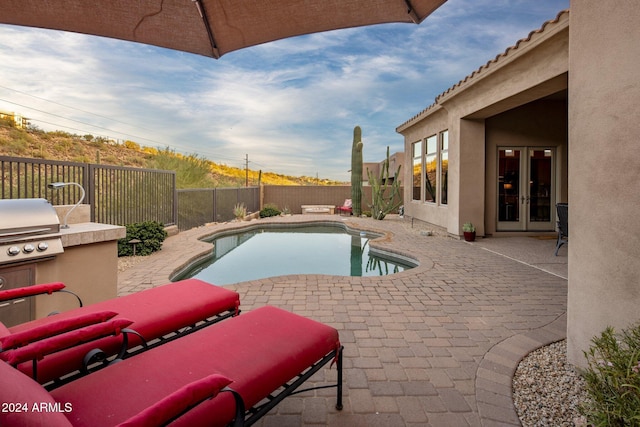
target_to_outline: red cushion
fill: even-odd
[[[112,311],[101,311],[103,312],[87,313],[73,318],[56,320],[55,317],[53,322],[33,327],[33,328],[11,334],[7,336],[0,336],[0,351],[18,347],[28,344],[32,342],[93,324],[100,323],[110,319],[118,314]]]
[[[0,359],[1,359],[13,365],[27,361],[38,360],[42,359],[47,355],[58,352],[77,345],[95,340],[102,337],[114,335],[119,335],[122,329],[134,323],[128,319],[118,318],[103,323],[95,324],[37,341],[16,349],[8,350],[0,353]]]
[[[248,408],[253,405],[339,346],[338,332],[333,328],[310,319],[272,307],[263,307],[206,328],[125,360],[60,387],[50,392],[57,400],[72,403],[74,410],[69,415],[71,421],[78,420],[95,427],[113,425],[128,419],[184,385],[212,374],[218,374],[233,379],[233,387],[242,397]],[[222,393],[214,399],[204,402],[176,421],[176,425],[192,427],[203,425],[223,426],[234,418],[235,404],[231,393]],[[100,390],[102,396],[109,396],[108,401],[95,402],[95,390]]]
[[[84,313],[107,311],[114,311],[120,314],[116,318],[122,317],[133,320],[131,327],[148,340],[152,340],[229,310],[237,311],[241,300],[237,292],[196,279],[187,279],[121,297],[108,300],[11,327],[9,330],[14,333],[52,322],[56,319],[68,319]],[[38,366],[38,380],[44,383],[81,368],[84,355],[92,349],[98,347],[109,355],[117,354],[121,345],[121,339],[117,337],[107,337],[94,342],[82,345],[51,355],[40,362]],[[30,375],[32,370],[31,363],[19,365],[20,370]],[[140,345],[138,337],[130,335],[129,348]]]
[[[0,376],[2,383],[0,390],[0,403],[7,404],[20,404],[20,409],[24,409],[26,404],[26,411],[18,411],[16,405],[9,411],[0,410],[0,426],[56,427],[71,427],[72,425],[64,415],[64,410],[72,410],[71,406],[65,406],[65,402],[57,403],[49,393],[39,384],[24,374],[13,368],[4,362],[0,361]],[[33,410],[35,404],[37,409],[42,407],[60,409],[55,411],[43,411]]]
[[[214,398],[225,387],[229,385],[232,381],[225,377],[220,375],[214,374],[189,384],[183,387],[144,410],[118,426],[119,427],[140,427],[164,425],[169,421],[182,413],[188,408],[198,404],[208,398]]]
[[[52,294],[53,292],[58,291],[66,287],[64,284],[59,282],[54,283],[40,284],[25,287],[10,289],[0,291],[0,301],[4,301],[19,298],[48,293],[48,294]]]
[[[11,335],[11,333],[9,329],[1,322],[0,323],[0,337],[4,337],[10,335]]]

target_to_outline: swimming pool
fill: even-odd
[[[282,275],[303,274],[322,274],[344,276],[378,276],[396,273],[416,266],[407,259],[402,259],[370,250],[369,240],[376,238],[376,234],[350,230],[340,225],[304,225],[306,226],[262,227],[213,238],[214,252],[212,256],[174,277],[173,281],[194,277],[218,285],[224,285]]]

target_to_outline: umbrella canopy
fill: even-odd
[[[410,22],[419,23],[447,0],[91,0],[3,0],[0,9],[0,23],[61,30],[138,42],[218,58],[225,53],[246,47],[293,36],[337,29],[392,22]]]

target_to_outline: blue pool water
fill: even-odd
[[[309,274],[322,274],[344,276],[376,276],[396,273],[414,266],[369,253],[369,240],[378,236],[359,232],[350,232],[339,226],[305,226],[292,228],[261,228],[217,238],[212,241],[214,248],[214,255],[173,279],[178,280],[193,277],[218,285],[224,285],[282,275]]]

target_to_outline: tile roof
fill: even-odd
[[[431,112],[439,103],[445,97],[453,93],[460,87],[474,79],[480,78],[478,76],[486,74],[489,70],[493,70],[498,62],[503,62],[504,58],[510,57],[514,55],[516,51],[527,46],[530,41],[537,35],[545,33],[549,28],[563,20],[568,19],[569,13],[569,8],[559,12],[555,18],[547,21],[538,29],[531,31],[526,38],[518,40],[514,45],[507,48],[506,50],[484,64],[460,81],[436,97],[433,104],[429,106],[396,128],[396,131],[406,128],[414,122]]]

